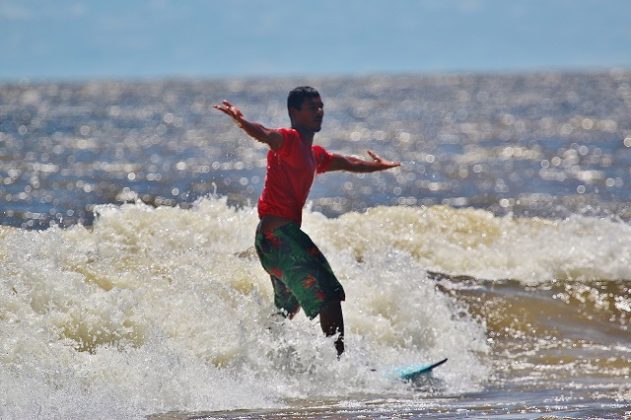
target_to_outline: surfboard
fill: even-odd
[[[395,374],[401,379],[405,381],[413,381],[423,375],[431,373],[433,369],[445,363],[449,359],[445,358],[437,362],[429,364],[413,365],[395,369]]]

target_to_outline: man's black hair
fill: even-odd
[[[301,86],[297,87],[290,91],[287,100],[287,104],[288,110],[292,108],[298,110],[301,108],[302,104],[306,98],[314,98],[320,96],[319,92],[315,89],[311,87],[307,86]]]

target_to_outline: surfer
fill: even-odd
[[[214,107],[231,117],[237,125],[251,137],[269,146],[264,187],[258,202],[259,223],[256,230],[255,247],[262,266],[270,276],[274,291],[274,303],[284,316],[291,319],[301,307],[307,316],[312,319],[319,315],[321,328],[326,336],[336,336],[335,345],[338,356],[344,352],[344,327],[341,301],[345,301],[345,293],[324,256],[306,233],[301,230],[302,210],[316,174],[339,170],[354,172],[372,172],[397,167],[399,163],[385,160],[372,151],[367,152],[371,159],[362,159],[330,152],[313,143],[315,134],[321,130],[325,107],[318,91],[311,87],[303,86],[294,89],[288,94],[287,105],[292,128],[271,129],[245,119],[241,110],[226,100]]]

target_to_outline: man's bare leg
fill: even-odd
[[[344,352],[344,326],[342,310],[340,301],[329,301],[320,309],[320,322],[322,330],[327,337],[340,334],[335,342],[335,347],[337,351],[338,357]]]

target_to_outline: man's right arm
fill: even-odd
[[[247,121],[240,110],[229,102],[224,100],[221,104],[212,106],[215,108],[223,112],[234,120],[237,125],[245,131],[248,135],[257,140],[268,145],[273,150],[277,150],[283,145],[283,136],[276,130],[267,128],[258,123]]]

